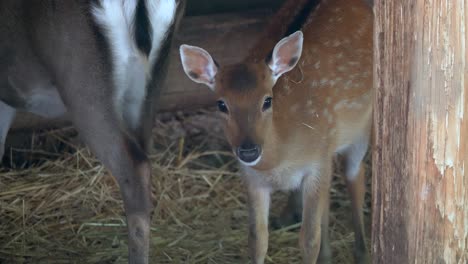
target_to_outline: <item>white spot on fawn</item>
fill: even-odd
[[[319,69],[320,67],[320,61],[317,61],[314,65],[315,69]]]
[[[334,108],[335,112],[337,110],[339,110],[343,108],[348,105],[348,101],[349,100],[345,99],[343,100],[342,100],[335,104]]]
[[[345,84],[344,89],[346,90],[350,88],[351,88],[352,83],[353,81],[352,80],[348,80]]]
[[[306,112],[310,115],[315,115],[313,116],[319,117],[318,113],[314,110],[316,109],[310,109]]]
[[[323,112],[323,114],[327,119],[327,120],[330,125],[333,121],[333,116],[329,113],[328,109],[325,108]]]
[[[347,69],[347,67],[343,65],[341,65],[337,67],[337,70],[340,72],[345,72]]]
[[[290,107],[290,112],[294,113],[297,112],[298,108],[299,108],[299,104],[295,103],[297,104],[294,104],[294,105]]]
[[[358,109],[362,108],[363,105],[355,101],[352,101],[347,107],[350,109]]]

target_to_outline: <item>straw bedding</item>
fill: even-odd
[[[0,169],[0,263],[125,263],[127,253],[125,224],[120,196],[116,183],[109,173],[77,139],[73,128],[62,128],[57,130],[40,131],[33,134],[18,135],[23,140],[28,137],[27,142],[10,150]],[[154,132],[155,152],[150,156],[153,166],[153,193],[156,203],[152,222],[151,245],[152,263],[248,263],[247,252],[247,217],[245,189],[240,179],[236,163],[229,151],[221,130],[219,118],[209,110],[192,113],[159,114]],[[334,175],[331,193],[330,229],[334,263],[352,263],[353,233],[351,227],[349,201],[342,176]],[[271,231],[267,263],[300,263],[300,252],[298,246],[298,224],[284,229]],[[285,202],[286,194],[274,193],[271,214],[277,215]],[[368,192],[365,207],[366,227],[370,224],[369,217],[370,197]],[[370,190],[370,177],[366,190]]]

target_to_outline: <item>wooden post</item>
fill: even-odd
[[[468,144],[468,74],[467,59],[468,0],[375,0],[374,57],[374,84],[376,88],[374,107],[375,144],[373,151],[373,228],[372,243],[373,263],[432,263],[463,264],[468,263],[468,180]]]

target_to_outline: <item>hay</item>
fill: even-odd
[[[89,151],[78,144],[73,129],[62,129],[34,135],[27,149],[13,149],[5,162],[6,168],[0,170],[0,263],[125,263],[127,254],[125,225],[119,191],[114,180]],[[157,202],[152,221],[151,246],[151,258],[158,263],[247,263],[247,216],[245,191],[237,171],[237,165],[229,152],[216,118],[211,112],[189,114],[160,115],[154,132],[156,153],[150,157],[153,165],[153,194]],[[350,263],[352,259],[353,236],[350,223],[350,214],[348,197],[341,177],[335,177],[331,193],[332,202],[330,225],[334,263]],[[300,263],[297,225],[280,230],[271,231],[269,252],[267,263]],[[285,199],[285,194],[274,194],[272,214],[278,214]],[[369,215],[369,194],[366,200],[366,223]]]

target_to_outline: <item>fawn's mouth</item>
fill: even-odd
[[[257,165],[260,161],[262,157],[262,150],[260,146],[256,145],[249,148],[244,148],[240,147],[236,148],[235,153],[237,157],[242,164],[246,166],[253,166]]]

